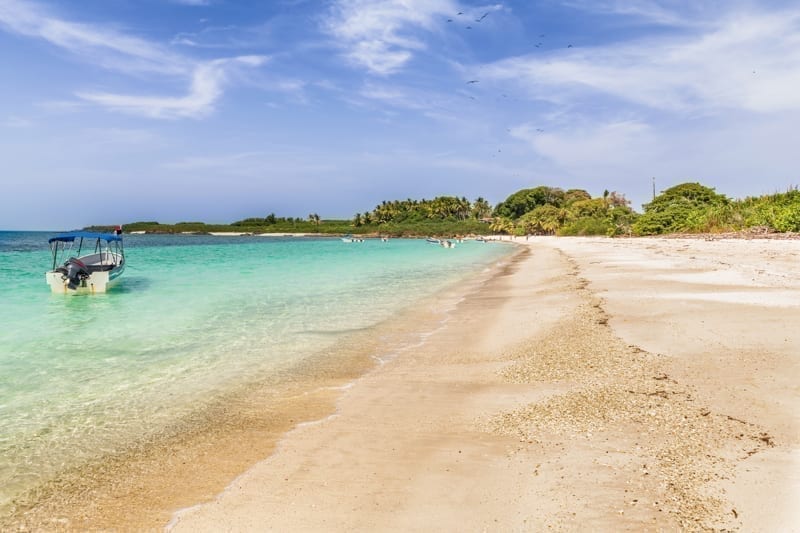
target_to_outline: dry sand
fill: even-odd
[[[444,327],[353,383],[338,399],[335,415],[290,431],[274,453],[239,477],[214,500],[176,513],[169,527],[179,531],[271,530],[278,531],[411,530],[485,531],[602,530],[662,531],[689,530],[800,531],[800,319],[800,242],[757,240],[570,239],[532,238],[526,253],[457,306]]]

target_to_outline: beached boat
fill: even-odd
[[[126,266],[121,231],[119,227],[114,233],[97,233],[80,231],[65,233],[49,239],[53,262],[52,270],[46,273],[46,280],[54,293],[103,293],[117,281]]]

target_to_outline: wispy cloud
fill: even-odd
[[[529,56],[507,59],[486,67],[484,75],[507,82],[518,82],[532,97],[559,103],[574,102],[603,95],[657,110],[695,114],[737,109],[755,112],[775,112],[800,109],[800,93],[792,89],[800,84],[800,11],[776,13],[741,13],[729,15],[702,32],[655,38],[597,47],[577,48],[544,57]]]
[[[163,164],[164,168],[175,171],[184,171],[193,174],[197,172],[210,171],[216,176],[220,171],[228,176],[249,177],[281,176],[281,180],[288,175],[294,176],[306,173],[327,173],[334,172],[340,167],[327,157],[322,158],[313,150],[307,148],[292,146],[278,146],[269,151],[254,151],[186,156]],[[290,182],[283,185],[291,186]]]
[[[398,71],[413,58],[414,54],[427,48],[419,30],[433,32],[437,21],[441,22],[444,17],[455,15],[459,10],[457,2],[450,0],[336,0],[333,5],[328,17],[323,24],[323,30],[335,38],[344,51],[344,55],[352,64],[364,67],[371,73],[386,76]]]
[[[240,30],[237,26],[229,25],[227,26],[210,26],[196,32],[179,32],[170,42],[170,44],[202,48],[232,48],[239,47],[246,43],[238,42],[232,35]]]
[[[265,62],[262,56],[242,56],[236,58],[216,60],[199,65],[195,68],[188,93],[181,97],[142,96],[95,92],[77,93],[80,98],[116,110],[158,118],[202,117],[213,111],[215,103],[221,95],[231,68],[236,65],[257,66]]]
[[[0,26],[14,33],[44,40],[75,55],[90,64],[127,73],[171,75],[177,80],[187,80],[189,85],[188,92],[182,96],[142,96],[93,91],[78,91],[77,95],[80,99],[112,109],[157,118],[203,117],[213,111],[215,102],[221,97],[232,73],[242,67],[256,67],[265,63],[266,57],[253,55],[204,61],[199,61],[174,53],[158,44],[111,29],[61,19],[39,6],[18,0],[3,0],[0,4]]]
[[[79,57],[87,62],[107,68],[124,71],[151,72],[166,74],[179,74],[187,72],[190,68],[187,60],[151,42],[110,29],[61,19],[48,12],[44,8],[30,3],[17,0],[3,0],[0,4],[0,26],[11,32],[30,37],[42,39]]]
[[[640,22],[663,25],[685,25],[693,23],[693,19],[683,14],[662,6],[659,2],[652,0],[569,0],[564,2],[564,5],[585,11],[618,16],[625,16],[633,18]]]
[[[10,128],[27,128],[31,127],[35,124],[29,119],[13,115],[8,117],[4,121],[0,122],[0,125]]]
[[[511,136],[529,143],[539,154],[555,162],[558,166],[576,175],[584,175],[596,172],[599,161],[608,168],[617,168],[621,165],[628,167],[637,165],[656,159],[658,151],[658,144],[652,127],[646,123],[634,120],[613,122],[595,122],[575,124],[552,131],[543,129],[534,124],[522,124],[511,129]],[[624,157],[614,157],[613,154],[624,154]]]

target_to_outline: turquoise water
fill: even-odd
[[[62,469],[120,448],[128,440],[167,426],[240,383],[272,373],[280,373],[351,332],[373,326],[415,303],[493,264],[511,252],[511,247],[468,242],[448,250],[419,240],[368,240],[363,243],[343,243],[338,239],[133,235],[125,237],[127,267],[118,285],[104,295],[51,295],[43,274],[52,265],[45,232],[0,232],[0,512],[15,495],[49,479]]]

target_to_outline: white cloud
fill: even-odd
[[[145,40],[106,28],[63,20],[30,3],[14,0],[1,0],[0,5],[0,26],[14,33],[42,39],[74,54],[88,63],[126,73],[173,75],[178,80],[188,80],[189,90],[184,96],[144,96],[95,91],[77,91],[79,99],[115,110],[157,118],[202,117],[212,112],[232,74],[240,67],[256,67],[264,63],[266,58],[262,56],[242,56],[201,62],[171,52],[163,47]]]
[[[565,125],[552,131],[533,124],[523,124],[511,128],[510,135],[527,143],[540,155],[548,159],[559,169],[573,176],[588,176],[600,174],[610,176],[617,172],[629,172],[631,168],[644,167],[651,162],[661,159],[661,151],[657,132],[649,125],[640,121],[628,120],[613,122],[588,122],[581,124]]]
[[[565,2],[565,5],[582,10],[611,15],[631,17],[644,22],[663,25],[685,25],[693,23],[692,19],[661,6],[658,2],[651,0],[572,0]]]
[[[800,109],[800,92],[793,89],[800,84],[800,11],[769,14],[744,13],[728,16],[714,23],[714,27],[688,36],[683,31],[678,35],[597,47],[575,48],[544,57],[528,56],[503,60],[486,68],[484,75],[498,80],[519,82],[532,97],[559,103],[574,102],[605,95],[656,110],[694,114],[732,110],[745,110],[753,112],[776,112]]]
[[[215,60],[207,63],[200,64],[195,68],[188,93],[181,97],[142,96],[95,92],[78,93],[79,98],[116,110],[158,118],[202,117],[213,111],[215,103],[221,95],[231,69],[237,65],[257,66],[265,62],[262,56],[240,56],[242,57]]]
[[[457,2],[450,0],[337,0],[331,10],[331,16],[323,23],[323,29],[338,40],[339,44],[346,50],[345,55],[351,63],[365,67],[372,73],[380,75],[389,75],[399,70],[412,59],[414,53],[426,49],[425,42],[415,33],[421,29],[429,32],[434,31],[436,23],[449,16],[454,16],[459,10]]]
[[[54,45],[67,50],[89,62],[108,68],[130,72],[135,71],[175,74],[185,73],[188,67],[186,60],[153,43],[106,28],[59,19],[38,6],[17,0],[3,0],[0,4],[0,26],[14,33],[30,37],[40,38]]]
[[[209,26],[197,32],[181,32],[175,35],[169,44],[203,48],[228,48],[241,47],[244,43],[239,42],[231,36],[240,28],[233,25],[225,26]]]

